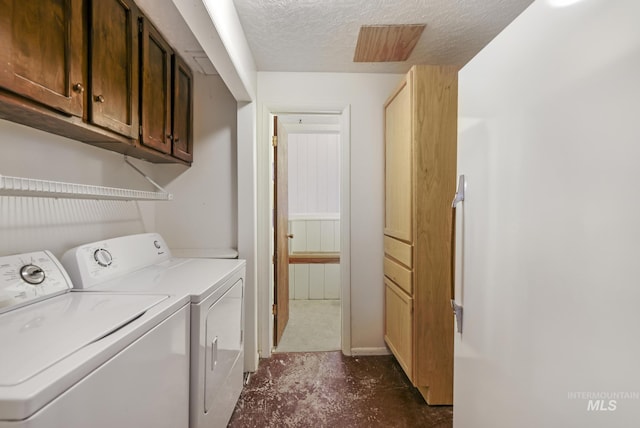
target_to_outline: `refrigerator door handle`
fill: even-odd
[[[457,322],[457,329],[458,333],[462,333],[463,307],[455,302],[455,278],[456,256],[455,246],[456,242],[456,208],[457,204],[464,201],[465,195],[465,186],[466,184],[464,175],[459,175],[458,187],[452,202],[451,217],[450,252],[450,290],[451,306]]]

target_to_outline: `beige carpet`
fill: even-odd
[[[340,300],[289,300],[289,319],[281,340],[274,352],[302,352],[335,351],[341,349],[341,334]]]

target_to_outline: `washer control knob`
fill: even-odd
[[[101,248],[97,249],[94,253],[94,258],[97,263],[101,266],[106,267],[110,265],[111,265],[113,259],[112,256],[108,250]]]
[[[28,283],[33,285],[40,284],[45,280],[45,273],[42,268],[36,265],[29,264],[24,266],[20,270],[20,274],[23,280]]]

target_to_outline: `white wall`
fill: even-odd
[[[155,221],[156,231],[161,233],[171,248],[237,248],[237,166],[236,121],[237,103],[219,76],[207,76],[195,73],[194,116],[194,161],[190,169],[180,165],[155,165],[157,182],[166,185],[165,189],[174,195],[174,200],[170,203],[157,205]]]
[[[4,255],[49,248],[57,257],[73,246],[96,240],[146,231],[145,221],[153,223],[153,203],[143,208],[138,202],[78,200],[4,196],[0,196],[0,254]],[[117,187],[127,187],[144,190],[156,190],[125,163],[123,155],[118,154],[0,119],[0,138],[2,142],[2,155],[0,159],[0,175],[23,177]],[[136,164],[145,164],[139,160]]]
[[[294,73],[258,72],[258,113],[260,122],[263,109],[285,112],[305,109],[309,112],[322,111],[340,111],[347,106],[351,106],[351,155],[350,160],[351,180],[351,249],[350,254],[351,276],[351,350],[370,348],[384,349],[383,330],[383,272],[382,268],[383,252],[383,167],[383,104],[400,79],[399,75],[382,74]],[[259,287],[268,293],[269,282],[267,277],[259,279]],[[259,180],[268,182],[269,178],[260,176]],[[259,141],[267,141],[266,136],[259,136]]]

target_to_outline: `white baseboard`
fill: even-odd
[[[392,354],[387,347],[362,347],[360,348],[351,348],[351,356],[368,356],[387,355]]]

